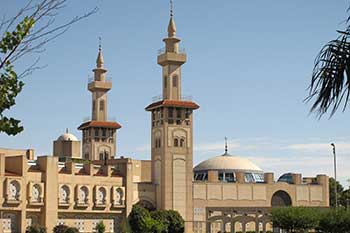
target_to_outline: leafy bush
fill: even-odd
[[[183,233],[184,231],[184,221],[180,214],[176,211],[172,210],[158,210],[151,212],[151,214],[152,218],[157,220],[164,224],[166,229],[165,233],[166,232],[171,233]]]
[[[104,233],[105,231],[105,226],[103,222],[104,221],[100,221],[96,226],[95,229],[97,233]]]
[[[32,225],[28,227],[27,226],[26,233],[45,233],[47,232],[45,227],[38,225]]]
[[[184,221],[180,214],[176,211],[170,210],[161,210],[149,212],[148,210],[142,207],[135,205],[132,210],[129,216],[129,224],[133,233],[184,233]]]
[[[342,209],[334,210],[336,209],[331,209],[321,213],[318,227],[316,228],[318,232],[327,233],[341,233],[339,232],[346,233],[350,233],[350,212],[345,210],[346,209]]]
[[[77,228],[73,227],[69,227],[64,233],[79,233],[79,230]]]
[[[58,225],[53,228],[53,233],[65,233],[66,231],[69,227],[65,225]]]
[[[157,221],[152,218],[148,210],[140,206],[136,205],[134,206],[133,206],[132,210],[129,216],[129,222],[131,229],[133,233],[145,233],[162,232],[164,225]]]
[[[281,228],[290,232],[304,232],[311,229],[315,229],[318,225],[320,216],[320,212],[313,208],[303,207],[284,207],[272,209],[271,216],[272,214],[272,221],[274,226]]]

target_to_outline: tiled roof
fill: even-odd
[[[162,100],[151,104],[145,108],[148,112],[149,111],[153,109],[161,106],[172,107],[180,107],[194,109],[198,109],[200,106],[195,103],[191,101],[170,100],[169,100]]]
[[[111,128],[117,129],[121,128],[121,125],[116,122],[100,121],[87,121],[89,122],[85,122],[78,127],[79,131],[80,130],[87,128],[94,127]]]

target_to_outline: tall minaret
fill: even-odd
[[[117,122],[109,121],[107,119],[107,93],[112,87],[112,82],[106,79],[106,73],[107,71],[104,67],[104,62],[100,43],[95,69],[93,69],[94,74],[94,78],[88,85],[88,89],[92,94],[92,111],[91,120],[83,123],[77,128],[83,131],[83,146],[82,150],[84,159],[95,160],[100,160],[112,158],[116,155],[116,130],[122,127]]]
[[[151,142],[152,146],[151,150],[152,162],[152,179],[156,186],[156,200],[158,209],[173,209],[178,211],[186,221],[185,228],[185,232],[193,232],[193,205],[192,188],[193,166],[193,120],[192,111],[200,107],[195,103],[187,100],[183,100],[181,96],[181,65],[186,62],[186,55],[179,47],[180,39],[176,37],[176,28],[172,8],[171,8],[168,29],[168,37],[162,40],[165,42],[165,48],[158,57],[158,63],[162,68],[162,80],[163,98],[161,101],[155,102],[146,107],[146,110],[151,112],[152,117],[151,124],[152,129],[151,134]]]

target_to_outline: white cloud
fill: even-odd
[[[291,144],[287,146],[286,145],[286,149],[296,150],[300,151],[309,152],[328,152],[328,153],[332,151],[332,147],[331,147],[330,143],[303,143],[299,144]],[[350,150],[350,143],[342,142],[338,142],[340,143],[336,143],[336,147],[337,151],[345,152]]]
[[[224,151],[225,145],[223,141],[219,141],[221,142],[207,143],[206,143],[194,145],[194,151],[198,152],[203,151]],[[230,149],[238,148],[240,147],[240,143],[239,142],[235,140],[230,140],[232,141],[228,141],[229,150]]]

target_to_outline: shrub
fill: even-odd
[[[95,229],[97,233],[104,233],[105,231],[105,226],[103,222],[104,221],[100,221],[96,226]]]
[[[69,227],[64,233],[79,233],[79,230],[77,228],[73,227]]]
[[[28,227],[27,226],[26,233],[45,233],[47,232],[45,227],[38,225],[32,225]]]
[[[131,212],[129,216],[129,222],[131,229],[133,233],[151,233],[155,231],[156,226],[153,226],[157,223],[151,218],[149,211],[142,207],[137,205],[134,205]]]
[[[166,232],[171,233],[183,233],[184,231],[184,221],[180,214],[176,211],[172,210],[158,210],[151,212],[151,214],[152,218],[159,221],[160,222],[165,226],[166,230]]]
[[[272,220],[274,227],[278,227],[288,231],[289,232],[303,232],[311,229],[315,229],[318,225],[320,216],[319,211],[313,208],[305,207],[284,207],[272,209],[271,216],[272,214]]]
[[[66,231],[69,227],[65,225],[58,225],[53,228],[53,233],[65,233]]]
[[[350,233],[350,212],[345,210],[346,209],[337,209],[339,210],[332,209],[328,209],[330,210],[323,211],[320,216],[320,219],[318,227],[316,228],[318,232],[327,233],[340,233],[338,232],[346,233]]]

